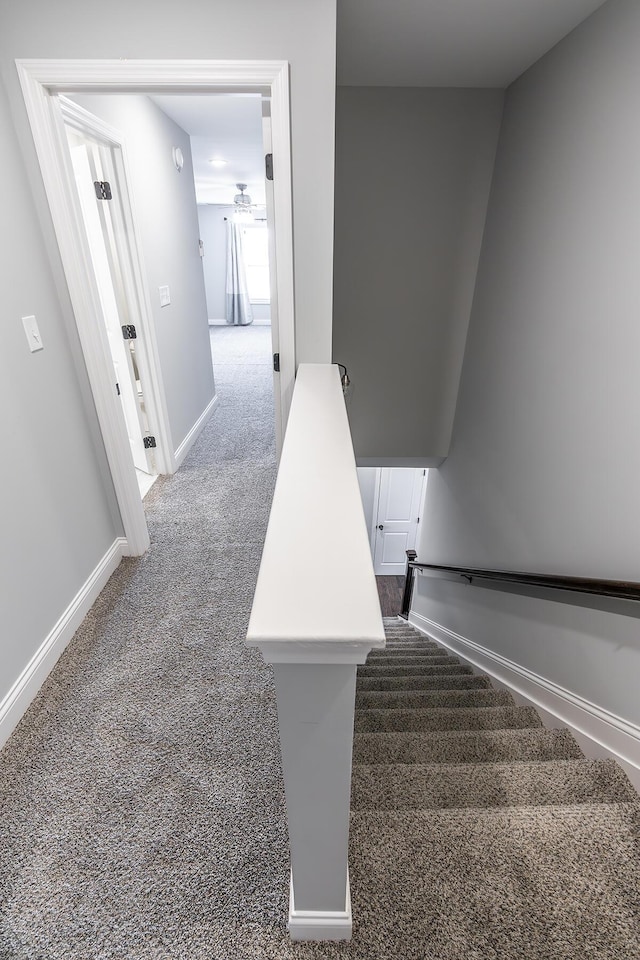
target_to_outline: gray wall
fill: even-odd
[[[231,207],[216,205],[198,205],[198,213],[200,236],[204,244],[204,257],[202,263],[205,284],[208,318],[212,320],[225,319],[226,251],[225,218],[231,212]]]
[[[125,139],[131,177],[130,187],[140,230],[142,252],[150,295],[174,450],[178,448],[214,396],[214,387],[204,283],[198,244],[199,231],[189,136],[146,96],[75,95],[73,99],[86,109],[119,130]],[[173,163],[172,148],[179,145],[184,156],[184,169],[179,174]],[[159,285],[170,285],[171,304],[160,307],[158,289]]]
[[[314,0],[314,4],[300,4],[295,0],[275,0],[267,6],[257,0],[215,0],[205,5],[195,0],[176,5],[114,0],[106,17],[96,0],[65,0],[64,9],[41,0],[27,0],[19,5],[2,2],[0,132],[4,151],[2,256],[0,270],[5,300],[5,339],[0,355],[2,400],[0,419],[3,442],[3,521],[0,549],[2,629],[0,633],[0,696],[9,689],[114,540],[122,532],[91,397],[14,62],[15,58],[197,58],[284,59],[291,63],[293,180],[298,360],[317,361],[329,360],[331,336],[334,109],[335,87],[335,0]],[[32,357],[27,351],[19,317],[35,312],[40,322],[46,350]]]
[[[423,465],[447,455],[504,97],[502,91],[342,87],[337,90],[334,297],[334,359],[347,365],[354,388],[348,409],[358,463]]]
[[[80,359],[80,348],[75,327],[68,322],[68,303],[63,307],[48,263],[35,209],[18,151],[9,149],[5,158],[5,173],[0,182],[0,198],[4,227],[0,234],[0,273],[3,289],[3,344],[0,353],[0,443],[2,448],[0,562],[0,702],[115,538],[123,533],[103,449],[96,428],[89,386]],[[37,317],[44,350],[30,354],[20,317],[33,314]],[[4,93],[0,88],[0,140],[11,143],[13,136]]]
[[[430,479],[419,557],[423,561],[591,577],[640,580],[640,509],[638,504],[640,380],[637,370],[640,353],[640,153],[639,94],[640,7],[635,0],[615,0],[603,7],[509,89],[508,93],[449,459]],[[414,604],[416,611],[562,685],[625,718],[639,723],[640,628],[623,604],[602,609],[481,589],[421,580]]]
[[[225,318],[226,302],[226,228],[225,219],[233,213],[233,206],[213,204],[202,204],[198,206],[200,236],[204,243],[204,257],[202,261],[204,276],[208,315],[209,320],[220,320]],[[270,304],[252,304],[254,320],[270,320]]]

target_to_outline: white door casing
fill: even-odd
[[[149,536],[134,469],[122,409],[113,386],[113,372],[105,330],[93,321],[101,306],[90,258],[83,240],[82,216],[75,191],[74,176],[64,126],[60,95],[66,91],[115,93],[119,92],[146,93],[214,92],[231,88],[270,93],[274,166],[276,173],[273,189],[274,227],[278,239],[276,271],[280,362],[279,389],[284,433],[293,391],[295,368],[289,68],[287,61],[91,60],[15,60],[60,252],[60,253],[125,534],[124,554],[141,555],[149,546]],[[164,467],[158,464],[160,472],[173,472],[175,464],[169,433]],[[159,357],[154,356],[156,383],[160,386]],[[144,277],[137,275],[150,307]],[[159,409],[165,399],[162,391],[156,399]],[[135,235],[135,219],[126,225]],[[122,149],[122,163],[126,165],[126,151]],[[153,348],[153,330],[148,341]]]
[[[380,478],[377,510],[375,520],[374,555],[374,570],[376,575],[404,575],[406,567],[406,551],[415,548],[425,475],[424,469],[400,468],[380,468]]]

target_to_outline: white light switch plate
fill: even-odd
[[[163,285],[158,287],[160,299],[160,307],[165,306],[171,304],[170,289],[168,285]]]
[[[35,316],[31,315],[32,316],[21,317],[30,351],[35,352],[43,349],[42,339],[41,341],[40,333]]]

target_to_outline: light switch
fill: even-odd
[[[30,351],[35,352],[43,349],[43,345],[35,316],[31,315],[32,316],[21,317]]]
[[[170,289],[168,285],[159,286],[160,306],[162,307],[171,304]]]

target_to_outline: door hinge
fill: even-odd
[[[147,436],[143,438],[143,444],[145,449],[156,448],[156,438],[153,436]]]
[[[131,325],[122,325],[122,331],[123,339],[128,340],[132,340],[137,338],[136,329],[134,325],[130,324]]]
[[[267,181],[273,181],[274,178],[273,173],[273,153],[269,153],[265,155],[265,173]]]
[[[273,368],[275,372],[280,372],[280,354],[278,353],[274,353],[273,356]]]
[[[112,200],[112,190],[109,182],[103,181],[93,181],[97,199],[102,200]]]

